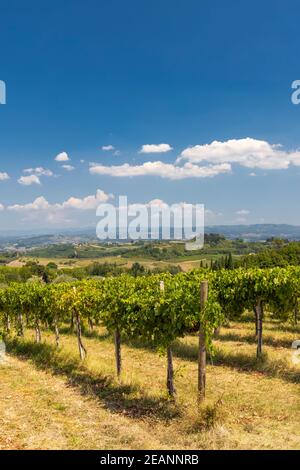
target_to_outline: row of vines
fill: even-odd
[[[135,339],[152,344],[161,352],[165,352],[167,357],[167,387],[169,395],[174,396],[176,392],[175,386],[172,353],[172,344],[179,338],[198,331],[199,339],[198,382],[199,398],[203,399],[205,395],[205,378],[206,350],[213,354],[213,342],[214,332],[223,324],[234,318],[238,318],[246,311],[253,312],[258,357],[262,355],[263,321],[265,310],[276,319],[297,321],[298,301],[300,294],[300,269],[295,267],[268,269],[242,269],[213,272],[206,270],[200,270],[175,275],[163,274],[135,278],[128,275],[122,275],[118,277],[58,284],[46,284],[36,283],[12,284],[0,288],[0,317],[2,334],[24,336],[25,327],[35,329],[36,342],[41,342],[42,328],[50,328],[55,336],[56,346],[60,347],[60,329],[67,324],[76,332],[80,357],[83,361],[87,353],[82,332],[83,327],[91,329],[96,325],[103,325],[114,337],[117,375],[120,376],[122,367],[121,348],[122,338]]]

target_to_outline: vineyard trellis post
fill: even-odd
[[[118,328],[115,332],[115,351],[116,367],[118,379],[120,377],[122,368],[121,351],[121,335],[119,330]]]
[[[56,345],[57,349],[59,347],[60,339],[58,324],[57,317],[55,317],[54,319],[54,323],[55,337]]]
[[[24,337],[24,330],[23,317],[21,313],[19,313],[18,316],[18,330],[17,335],[20,337]]]
[[[39,320],[36,317],[35,326],[35,335],[36,343],[40,343],[41,341],[41,332]]]
[[[255,339],[257,339],[258,335],[258,315],[257,308],[258,307],[254,306],[254,310],[255,322]]]
[[[198,363],[198,398],[199,402],[203,401],[205,397],[206,381],[206,348],[205,333],[203,323],[201,319],[202,314],[205,308],[208,297],[208,281],[201,281],[200,286],[200,317],[199,340]]]
[[[173,355],[171,346],[170,344],[167,348],[167,388],[169,396],[173,398],[176,393],[176,389],[174,383],[174,374],[173,359]],[[160,281],[160,289],[162,293],[164,293],[165,287],[164,281]]]
[[[262,353],[262,343],[263,323],[263,302],[264,301],[260,300],[257,303],[256,307],[257,321],[257,358],[261,357]]]
[[[78,344],[79,352],[81,361],[82,360],[84,360],[87,354],[87,352],[82,342],[82,332],[80,315],[76,307],[73,310],[72,314],[74,315],[76,324],[76,329]],[[76,294],[76,287],[73,287],[74,294]]]
[[[6,316],[6,333],[9,335],[11,331],[10,315],[8,313]]]
[[[78,344],[79,351],[80,355],[80,359],[83,360],[85,359],[87,352],[82,342],[82,334],[81,321],[80,316],[77,310],[75,312],[76,328]]]

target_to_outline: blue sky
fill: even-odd
[[[130,202],[148,202],[156,198],[169,203],[181,202],[204,203],[207,210],[206,224],[243,223],[300,223],[298,204],[300,193],[300,107],[291,103],[292,81],[300,79],[299,60],[300,37],[299,26],[300,4],[296,1],[173,0],[47,1],[29,1],[1,0],[0,50],[1,54],[0,80],[6,81],[8,104],[0,106],[0,229],[59,228],[96,224],[95,207],[99,201],[110,200],[112,196],[127,195]],[[65,161],[54,160],[61,153]]]

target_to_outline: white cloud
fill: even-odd
[[[36,198],[33,202],[24,204],[17,204],[8,206],[8,210],[15,211],[42,211],[53,212],[70,209],[88,210],[92,210],[97,208],[100,203],[104,203],[113,198],[113,194],[107,194],[102,190],[98,189],[95,195],[91,195],[81,198],[71,197],[65,201],[61,203],[57,203],[51,204],[42,196]]]
[[[154,199],[148,202],[150,203],[147,204],[148,208],[150,206],[157,206],[161,208],[166,208],[168,205],[163,200],[159,199]]]
[[[49,176],[49,177],[53,176],[53,172],[51,170],[45,169],[42,167],[39,167],[35,168],[28,168],[23,170],[24,173],[28,173],[37,175],[38,176]]]
[[[155,162],[146,162],[141,165],[132,165],[126,164],[115,166],[107,166],[95,164],[91,164],[90,169],[91,174],[107,175],[115,177],[123,177],[144,176],[149,175],[154,176],[158,176],[169,179],[176,180],[187,178],[199,178],[212,177],[222,173],[227,173],[231,171],[231,164],[225,163],[214,165],[200,166],[187,163],[182,167],[174,165],[173,163],[166,163],[159,161]]]
[[[90,163],[90,173],[94,174],[107,175],[115,177],[129,177],[149,175],[175,180],[187,178],[200,178],[213,177],[219,174],[226,173],[231,173],[233,163],[248,168],[254,168],[267,170],[282,169],[287,169],[291,165],[295,165],[300,166],[300,151],[296,150],[287,151],[282,149],[281,144],[271,144],[266,141],[249,138],[242,139],[232,139],[224,142],[214,141],[210,144],[198,145],[184,149],[181,154],[174,163],[165,163],[161,161],[147,162],[139,165],[127,164],[107,166],[95,163]],[[155,153],[167,151],[172,149],[169,144],[148,144],[142,146],[140,153]],[[256,176],[256,173],[252,172],[248,176]]]
[[[96,195],[91,195],[86,197],[82,199],[73,197],[71,197],[66,201],[61,204],[59,208],[70,209],[91,210],[96,208],[100,203],[104,203],[113,198],[113,194],[107,194],[102,190],[98,189],[96,192]],[[55,206],[59,207],[59,205]]]
[[[66,152],[62,152],[58,154],[55,158],[56,161],[61,162],[69,161],[70,159],[67,153]]]
[[[3,211],[4,209],[4,205],[0,203],[0,211]]]
[[[232,139],[224,142],[214,141],[210,144],[198,145],[184,149],[177,161],[177,163],[181,161],[186,160],[191,163],[198,164],[204,162],[215,164],[228,163],[235,163],[248,168],[257,168],[269,170],[276,169],[287,169],[290,164],[300,165],[300,151],[283,151],[280,144],[271,144],[266,141],[248,138],[242,139]]]
[[[0,172],[0,181],[8,180],[10,178],[8,174],[5,172]]]
[[[37,198],[31,203],[23,204],[24,205],[17,204],[8,206],[8,210],[17,211],[33,211],[49,209],[50,205],[46,199],[42,196]]]
[[[163,153],[171,151],[173,148],[168,144],[163,143],[159,144],[146,144],[142,145],[141,149],[140,149],[139,153],[147,154],[154,153]]]
[[[102,150],[105,151],[111,151],[115,149],[116,148],[112,145],[104,145],[103,147],[102,145]]]
[[[67,165],[61,165],[63,166],[61,167],[67,171],[71,171],[75,170],[75,167],[71,165],[65,164]]]
[[[37,184],[39,185],[41,184],[40,180],[38,176],[34,174],[27,176],[22,176],[18,179],[18,183],[23,185],[28,186],[33,184]]]
[[[251,214],[250,213],[250,211],[246,209],[241,209],[235,212],[237,213],[235,214],[243,216]]]

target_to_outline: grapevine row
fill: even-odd
[[[290,316],[295,319],[300,295],[300,269],[296,267],[268,269],[243,269],[216,271],[200,270],[187,273],[153,275],[135,278],[127,275],[99,280],[90,280],[59,284],[15,283],[0,289],[0,319],[3,333],[9,335],[14,329],[21,338],[24,334],[24,327],[34,328],[36,333],[36,342],[41,342],[41,326],[50,328],[54,331],[57,348],[60,343],[59,331],[62,325],[69,323],[75,328],[80,357],[83,361],[87,353],[82,335],[82,326],[92,328],[94,324],[102,324],[115,338],[116,361],[117,375],[121,373],[121,338],[135,339],[153,344],[160,350],[166,350],[168,359],[167,386],[170,395],[175,395],[174,377],[172,359],[172,344],[176,339],[196,331],[199,331],[199,392],[204,398],[205,388],[205,360],[207,348],[211,350],[214,331],[231,318],[238,318],[246,311],[252,311],[256,326],[257,346],[257,356],[262,354],[262,330],[264,311],[268,310],[275,318],[285,320]]]

